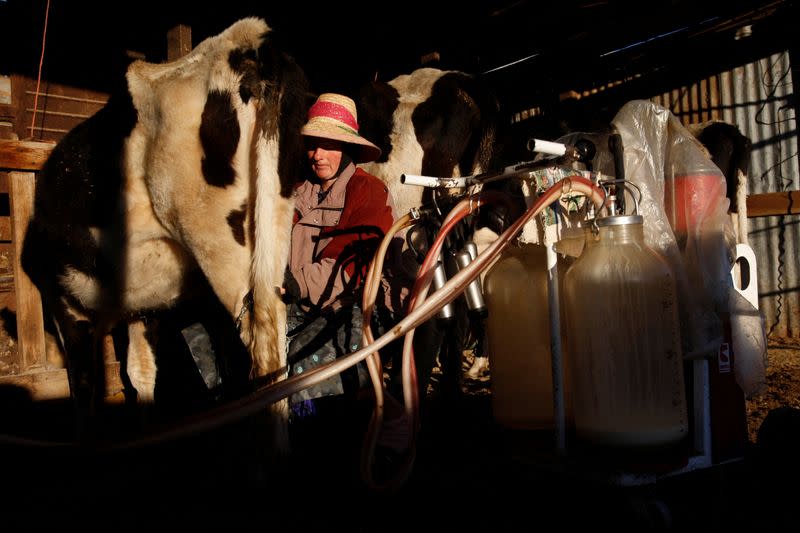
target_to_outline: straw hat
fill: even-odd
[[[333,93],[324,93],[319,96],[308,112],[308,119],[301,131],[301,135],[341,141],[350,144],[355,149],[353,153],[347,152],[353,159],[355,163],[363,163],[376,160],[381,155],[381,150],[375,145],[358,134],[357,112],[354,101],[348,97]]]

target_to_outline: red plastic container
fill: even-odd
[[[665,209],[667,217],[679,241],[681,241],[699,224],[713,213],[726,195],[726,185],[724,176],[717,172],[702,172],[685,175],[676,175],[673,180],[665,182]]]

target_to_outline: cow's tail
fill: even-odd
[[[250,342],[249,348],[253,358],[253,373],[256,378],[269,378],[270,382],[286,378],[286,308],[279,294],[279,289],[283,282],[283,276],[289,247],[293,201],[277,195],[265,198],[270,191],[260,183],[265,179],[259,179],[257,188],[256,213],[256,232],[252,274],[253,300]],[[272,404],[269,409],[273,415],[271,426],[273,447],[279,455],[289,453],[288,415],[288,399],[284,398]]]
[[[292,59],[282,54],[275,53],[268,58],[271,71],[280,74],[269,83],[259,112],[257,137],[254,212],[253,260],[251,268],[251,283],[253,290],[253,333],[251,341],[255,375],[279,377],[276,373],[285,374],[286,348],[286,311],[279,292],[282,286],[289,255],[292,221],[294,213],[294,186],[299,179],[303,166],[303,143],[300,131],[306,117],[308,84],[305,75]]]
[[[291,221],[293,213],[293,201],[278,194],[276,164],[279,151],[275,140],[260,134],[256,142],[257,150],[254,208],[254,242],[251,268],[252,306],[249,318],[247,341],[252,360],[251,376],[258,385],[268,385],[286,377],[286,308],[279,294],[289,248]],[[269,410],[271,414],[267,437],[271,439],[274,457],[282,457],[289,453],[288,414],[288,400],[284,398],[270,405]]]
[[[288,258],[292,216],[294,207],[292,199],[282,197],[261,183],[265,179],[257,179],[255,222],[256,226],[251,281],[253,294],[251,320],[250,352],[253,356],[253,366],[252,373],[254,378],[261,378],[265,376],[273,380],[285,377],[286,345],[286,310],[279,293],[283,280],[285,267]]]
[[[253,219],[253,258],[251,268],[251,284],[253,292],[249,346],[253,359],[253,377],[267,377],[273,380],[283,379],[287,376],[286,355],[286,308],[280,295],[289,255],[292,221],[294,213],[294,186],[302,170],[303,141],[299,133],[306,116],[307,80],[301,69],[289,58],[277,53],[269,58],[273,63],[273,71],[281,74],[264,99],[257,122],[261,125],[257,134],[255,193]],[[283,399],[273,405],[272,410],[284,422],[288,421],[288,399]],[[288,446],[288,431],[285,423],[280,425],[284,431],[276,436],[278,444]]]

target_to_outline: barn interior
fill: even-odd
[[[482,76],[497,94],[510,120],[523,115],[528,120],[524,128],[551,134],[559,133],[558,121],[567,113],[574,129],[593,130],[611,118],[623,102],[648,96],[794,46],[791,38],[796,12],[795,2],[784,0],[693,1],[673,0],[642,4],[633,0],[540,2],[503,0],[477,1],[467,7],[459,2],[423,2],[415,0],[384,7],[339,3],[334,7],[321,3],[230,1],[223,7],[186,1],[160,2],[149,0],[114,4],[90,0],[77,2],[0,1],[3,24],[1,70],[37,79],[40,75],[46,80],[104,91],[111,89],[128,57],[141,57],[157,63],[167,59],[167,31],[180,25],[190,28],[192,44],[218,33],[241,16],[262,15],[309,76],[316,92],[337,91],[348,93],[372,79],[388,80],[422,66],[460,70]]]
[[[568,0],[546,3],[529,0],[491,0],[468,3],[409,0],[399,4],[305,3],[232,0],[219,4],[188,1],[0,0],[0,75],[11,74],[36,82],[78,87],[102,95],[112,91],[130,58],[167,61],[168,33],[181,25],[189,30],[193,46],[245,16],[263,16],[288,51],[308,74],[314,90],[350,93],[372,79],[388,80],[424,65],[478,74],[497,95],[518,147],[512,159],[529,159],[523,148],[530,136],[553,139],[570,130],[594,131],[603,128],[626,101],[653,96],[784,50],[796,59],[796,3],[792,0],[660,0],[654,3],[629,0]],[[395,531],[420,524],[464,531],[519,529],[549,524],[555,527],[605,524],[620,531],[758,530],[749,513],[752,478],[740,470],[715,470],[667,480],[656,489],[637,486],[613,492],[586,471],[541,471],[545,461],[530,460],[527,450],[549,442],[509,440],[492,426],[486,397],[470,396],[466,408],[455,412],[449,405],[432,405],[414,476],[402,494],[372,494],[356,490],[324,502],[337,486],[351,488],[355,480],[325,480],[314,487],[294,478],[290,496],[280,495],[280,529],[306,531],[312,527],[365,531]],[[9,459],[6,467],[18,496],[2,507],[8,524],[22,527],[38,520],[49,525],[71,523],[91,529],[112,525],[134,530],[165,526],[218,528],[261,526],[274,509],[261,500],[265,492],[251,492],[239,499],[242,488],[263,488],[265,481],[249,470],[259,442],[242,442],[252,427],[243,425],[213,435],[181,440],[156,451],[129,452],[121,463],[114,454],[75,459],[70,450],[50,450],[4,443],[0,449]],[[137,482],[163,484],[151,506],[133,513],[122,498]],[[0,420],[46,434],[7,410]],[[58,494],[40,498],[56,515],[38,516],[37,496],[32,491]],[[81,490],[94,497],[94,509],[75,511]],[[335,464],[341,457],[314,457],[313,464]],[[44,140],[44,131],[37,130],[19,139]],[[56,424],[59,433],[70,425],[64,418]],[[375,507],[354,510],[356,501]],[[795,64],[789,74],[798,81]],[[30,124],[30,113],[20,123]]]

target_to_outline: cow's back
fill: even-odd
[[[388,82],[375,82],[361,89],[358,96],[361,133],[381,147],[382,155],[377,161],[361,165],[364,169],[382,179],[390,189],[399,215],[430,200],[430,196],[420,187],[400,184],[401,174],[408,174],[446,177],[470,175],[486,170],[491,161],[499,107],[495,98],[476,78],[463,72],[421,68],[409,74],[399,76]]]

